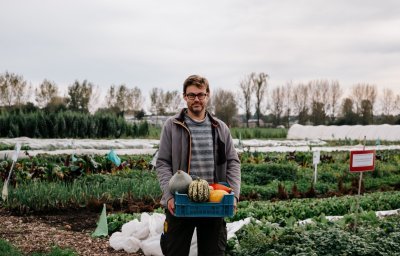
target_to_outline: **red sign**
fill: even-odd
[[[357,172],[372,171],[374,170],[375,160],[375,150],[362,150],[358,151],[351,151],[350,156],[350,171],[353,172]]]

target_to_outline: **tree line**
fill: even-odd
[[[209,110],[224,121],[230,126],[236,126],[243,122],[248,128],[250,122],[255,120],[256,126],[262,126],[266,124],[273,126],[283,125],[289,127],[291,123],[322,125],[342,125],[387,123],[392,124],[400,123],[399,113],[400,109],[400,95],[396,94],[390,89],[384,88],[379,95],[376,85],[365,83],[359,83],[352,86],[350,94],[345,95],[338,81],[320,80],[313,80],[306,83],[296,83],[290,82],[270,88],[269,75],[263,72],[247,74],[243,80],[238,82],[238,90],[218,89],[211,92]],[[66,96],[60,96],[58,87],[56,83],[46,79],[35,88],[28,84],[21,75],[7,72],[0,74],[0,106],[10,107],[24,105],[29,100],[30,94],[35,96],[35,106],[49,112],[56,112],[69,110],[87,114],[95,102],[101,101],[99,97],[100,91],[94,84],[85,80],[81,82],[76,80],[68,87]],[[133,114],[140,120],[145,114],[143,107],[146,100],[138,87],[129,87],[123,83],[119,85],[111,85],[107,91],[105,105],[96,111],[103,112],[112,112],[122,117],[128,113]],[[153,115],[169,115],[176,112],[180,107],[184,106],[181,93],[177,91],[170,91],[159,88],[152,88],[149,97],[151,106],[149,110]],[[239,109],[242,109],[244,114],[238,115]]]
[[[38,109],[32,105],[28,104],[21,107],[2,108],[0,112],[0,137],[9,137],[11,138],[24,136],[34,138],[109,138],[132,137],[146,137],[149,133],[149,127],[147,122],[133,123],[128,123],[124,118],[113,113],[99,112],[93,115],[89,113],[84,113],[70,110],[55,112],[47,112],[44,110]]]

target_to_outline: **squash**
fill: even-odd
[[[227,191],[223,190],[212,190],[211,192],[210,190],[209,202],[212,202],[217,203],[221,202],[224,196],[230,194]]]
[[[192,179],[190,175],[185,172],[181,170],[178,170],[171,178],[169,181],[169,189],[172,194],[176,194],[174,193],[176,192],[183,194],[186,194],[188,191],[189,186],[192,181]]]
[[[211,186],[215,189],[213,190],[224,190],[229,193],[231,193],[232,192],[232,188],[229,187],[222,184],[216,183],[211,184],[209,185]]]
[[[197,178],[191,182],[189,186],[189,188],[188,195],[189,199],[195,202],[204,202],[208,201],[210,192],[209,185],[207,181],[203,179]]]

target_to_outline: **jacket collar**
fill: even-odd
[[[180,122],[183,123],[184,121],[185,112],[187,111],[187,108],[184,108],[180,111],[181,112],[175,115],[175,119]],[[206,110],[206,115],[209,117],[211,122],[214,127],[218,127],[219,125],[218,121],[216,120],[214,116],[213,116],[207,111]]]

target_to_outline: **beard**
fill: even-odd
[[[194,115],[198,116],[203,113],[203,112],[205,108],[205,106],[203,104],[199,103],[195,104],[188,105],[188,107],[189,111],[193,113]]]

